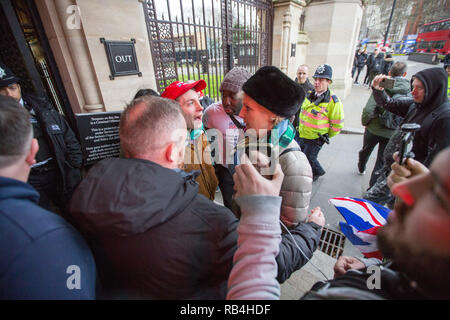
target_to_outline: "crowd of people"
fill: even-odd
[[[80,144],[67,122],[46,100],[21,93],[20,78],[1,64],[0,90],[0,243],[0,299],[280,299],[280,285],[310,260],[319,244],[325,217],[320,207],[309,208],[313,182],[326,173],[317,159],[321,148],[344,128],[343,104],[332,90],[333,67],[323,63],[315,71],[310,82],[308,65],[300,65],[295,81],[274,66],[262,67],[252,74],[244,68],[235,67],[226,74],[220,86],[221,101],[215,102],[203,95],[206,81],[173,82],[160,94],[152,89],[139,90],[122,112],[119,129],[122,157],[103,159],[83,173]],[[359,51],[355,60],[356,83],[364,65],[368,66],[367,76],[373,90],[361,117],[365,129],[363,149],[359,152],[358,172],[363,174],[371,151],[379,144],[375,168],[365,197],[385,205],[395,205],[388,222],[378,234],[378,243],[385,260],[340,257],[335,266],[335,280],[315,284],[301,299],[395,299],[450,298],[450,232],[450,107],[448,96],[449,62],[443,68],[430,68],[413,75],[411,83],[406,80],[406,65],[376,51],[368,57],[364,51]],[[398,152],[405,134],[401,126],[407,123],[421,124],[413,139],[412,151],[405,163],[399,163]],[[382,289],[371,290],[365,285],[370,274],[365,270],[372,265],[382,265]],[[385,78],[396,80],[392,88],[383,88]],[[223,205],[214,201],[217,189],[223,194]]]

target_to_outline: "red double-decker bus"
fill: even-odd
[[[445,55],[450,51],[450,18],[447,19],[429,23],[422,26],[416,40],[416,52],[424,52],[437,53]]]

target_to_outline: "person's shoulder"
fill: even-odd
[[[341,101],[338,96],[334,92],[330,90],[330,102],[332,102],[336,104],[341,102]]]
[[[215,113],[219,113],[224,112],[224,110],[221,102],[215,102],[207,107],[204,111],[205,114],[211,115]]]
[[[10,229],[15,229],[19,232],[21,232],[31,239],[36,239],[56,229],[71,227],[62,217],[39,206],[27,200],[19,201],[14,202],[9,210],[2,209],[2,220],[7,220],[9,223],[3,222],[4,225],[8,224]]]
[[[32,105],[32,107],[37,107],[42,109],[45,110],[53,111],[54,110],[51,105],[50,102],[47,97],[40,95],[29,94],[25,94],[21,96],[24,100]]]
[[[285,149],[281,150],[279,158],[279,162],[286,177],[287,176],[311,176],[311,171],[309,163],[305,154],[303,153],[295,140],[293,140]]]
[[[225,229],[227,225],[237,223],[237,219],[231,211],[227,208],[206,198],[206,197],[200,194],[197,194],[189,208],[190,211],[205,223],[210,226],[215,226],[215,227],[223,225]]]

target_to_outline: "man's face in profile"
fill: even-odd
[[[197,91],[190,90],[185,93],[176,99],[179,103],[183,111],[184,116],[186,121],[187,128],[191,130],[193,129],[197,129],[201,128],[202,124],[203,108],[199,101],[199,96]]]
[[[450,298],[450,147],[436,157],[428,173],[417,176],[395,186],[392,191],[394,195],[405,200],[398,202],[391,213],[387,224],[378,233],[378,245],[384,257],[392,259],[399,270],[404,272],[412,279],[418,282],[420,288],[430,292],[438,293],[442,297]]]

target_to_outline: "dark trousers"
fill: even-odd
[[[232,210],[232,197],[234,193],[234,182],[232,174],[228,168],[223,166],[219,164],[215,164],[215,172],[217,177],[219,181],[219,187],[221,191],[223,199],[224,206]]]
[[[379,72],[371,70],[369,74],[369,79],[368,81],[369,83],[370,86],[372,82],[375,77],[376,76],[380,73]]]
[[[57,190],[57,170],[55,169],[37,174],[33,174],[33,170],[30,174],[28,179],[28,183],[32,186],[39,192],[40,196],[38,205],[48,210],[53,212],[58,211],[57,213],[62,213],[64,210],[66,205],[63,200],[59,197]]]
[[[364,171],[368,160],[373,150],[378,143],[378,149],[376,161],[375,166],[372,172],[369,184],[370,189],[375,183],[378,177],[380,168],[383,168],[384,163],[383,156],[384,150],[390,139],[386,138],[372,134],[366,128],[365,130],[363,140],[363,146],[359,153],[358,167],[360,171]]]
[[[366,70],[366,74],[364,80],[364,84],[369,84],[370,73],[370,69],[368,67]]]
[[[358,83],[358,79],[363,68],[364,67],[358,67],[357,70],[357,74],[356,78],[354,82],[357,83]]]
[[[318,139],[309,139],[299,138],[299,141],[298,141],[303,153],[305,154],[311,166],[313,174],[313,177],[321,176],[325,174],[325,171],[320,164],[317,158],[320,151],[322,147],[324,142]]]

